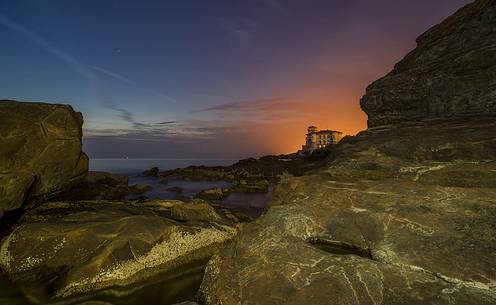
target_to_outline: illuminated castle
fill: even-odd
[[[303,152],[307,154],[312,152],[317,149],[325,148],[338,143],[343,137],[343,133],[338,131],[330,130],[318,130],[316,126],[311,126],[307,128],[306,140],[306,144],[302,146]]]

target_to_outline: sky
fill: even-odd
[[[367,85],[389,72],[397,62],[416,46],[415,38],[471,1],[465,0],[347,0],[133,0],[0,0],[0,99],[70,104],[84,115],[83,149],[92,158],[238,158],[295,152],[303,144],[307,126],[315,125],[322,129],[333,129],[352,135],[366,128],[366,115],[360,110],[359,101]]]

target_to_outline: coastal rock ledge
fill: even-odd
[[[467,305],[496,304],[496,118],[495,114],[496,30],[496,1],[481,0],[470,4],[419,38],[419,46],[385,78],[373,84],[362,101],[362,106],[369,116],[370,129],[340,142],[325,167],[303,176],[284,179],[275,191],[275,198],[266,214],[244,228],[234,240],[231,247],[223,250],[209,261],[201,288],[201,300],[208,305],[226,305],[377,304],[400,305],[429,304],[454,304]],[[471,115],[462,119],[457,116]]]

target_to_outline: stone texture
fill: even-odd
[[[88,165],[88,159],[81,149],[82,125],[83,121],[81,113],[75,112],[69,105],[61,105],[37,103],[26,103],[4,100],[0,100],[0,163],[0,172],[3,182],[0,191],[4,195],[0,197],[0,212],[18,208],[23,204],[23,200],[43,200],[63,191],[82,180],[86,176]],[[25,192],[29,190],[29,194]]]
[[[0,249],[0,266],[13,282],[20,286],[30,299],[44,303],[78,295],[97,292],[112,287],[113,290],[121,287],[121,294],[131,293],[143,284],[152,283],[157,275],[169,272],[167,277],[176,277],[170,272],[183,273],[187,271],[190,265],[207,259],[236,234],[237,230],[226,218],[219,215],[210,207],[209,213],[178,213],[175,206],[184,206],[183,211],[205,211],[205,204],[197,203],[184,204],[177,201],[152,201],[141,205],[123,202],[95,201],[86,201],[77,203],[63,202],[50,202],[28,212],[23,216],[10,235],[3,239]],[[182,214],[182,220],[177,222],[171,215]]]
[[[14,210],[20,208],[25,201],[30,189],[33,184],[35,180],[34,176],[21,173],[15,173],[11,172],[9,173],[0,173],[0,219],[3,215],[4,211],[9,211]]]
[[[496,0],[478,0],[468,5],[440,24],[432,28],[417,39],[418,47],[406,56],[388,75],[369,86],[361,102],[362,109],[369,115],[369,127],[384,125],[400,121],[465,116],[496,114]]]

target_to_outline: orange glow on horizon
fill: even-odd
[[[253,141],[259,146],[264,147],[264,150],[271,154],[284,154],[296,152],[304,144],[307,127],[311,125],[317,126],[320,129],[329,129],[343,132],[344,135],[353,135],[367,128],[367,115],[361,110],[358,102],[359,98],[355,97],[346,97],[332,98],[332,102],[325,98],[313,103],[303,103],[290,106],[294,108],[289,112],[297,114],[295,117],[280,118],[269,123],[250,127]]]

